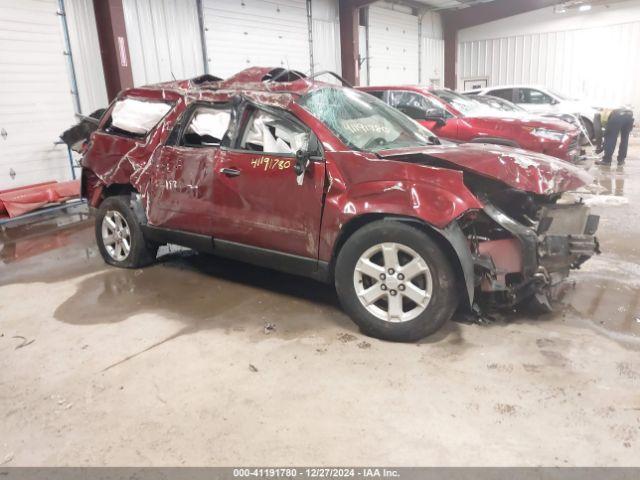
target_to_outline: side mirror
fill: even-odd
[[[431,109],[426,111],[425,120],[434,121],[438,126],[442,126],[446,124],[446,120],[444,111],[440,109]]]
[[[298,149],[295,155],[296,160],[294,166],[294,171],[297,177],[301,175],[307,171],[310,164],[311,160],[310,161],[311,156],[309,152],[303,149]]]

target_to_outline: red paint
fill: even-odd
[[[364,91],[409,91],[417,93],[436,103],[441,104],[452,117],[447,119],[445,125],[438,125],[433,121],[419,121],[439,137],[458,142],[468,142],[485,137],[503,139],[515,142],[520,148],[545,154],[569,161],[573,160],[572,152],[576,151],[580,133],[577,128],[563,121],[544,117],[531,115],[524,118],[514,118],[499,116],[471,116],[463,114],[452,105],[433,94],[430,88],[417,86],[376,86],[358,88]],[[530,132],[536,128],[541,128],[566,132],[565,139],[561,141],[544,139],[534,135]]]
[[[465,185],[463,171],[467,170],[521,189],[540,194],[551,194],[584,185],[591,178],[572,166],[549,157],[511,149],[483,145],[435,146],[370,153],[350,150],[320,122],[294,102],[298,96],[325,85],[304,80],[286,83],[263,83],[258,80],[270,69],[251,68],[211,88],[202,88],[185,81],[129,90],[119,95],[169,101],[174,107],[144,140],[121,137],[101,131],[109,113],[93,137],[83,161],[83,194],[96,207],[101,200],[103,189],[118,184],[130,184],[140,193],[149,223],[155,226],[183,230],[326,261],[331,259],[336,240],[344,225],[361,215],[380,213],[414,217],[438,228],[443,228],[469,210],[482,208],[482,204]],[[292,167],[263,170],[251,164],[258,157],[275,155],[213,147],[197,148],[166,146],[166,141],[180,116],[193,101],[227,102],[237,95],[257,103],[287,110],[310,128],[324,147],[324,161],[313,162],[299,187]],[[240,176],[230,177],[219,172],[223,167],[241,171]],[[293,160],[291,156],[283,156],[281,160]],[[434,160],[442,165],[427,165]]]
[[[12,218],[33,211],[50,204],[59,203],[79,196],[80,192],[80,180],[74,180],[66,182],[48,182],[0,191],[0,218]]]

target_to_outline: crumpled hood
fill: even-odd
[[[514,188],[532,193],[545,195],[574,190],[593,182],[593,178],[589,173],[566,162],[546,155],[509,147],[469,143],[456,145],[437,145],[419,148],[389,150],[377,152],[380,157],[391,160],[408,161],[415,163],[434,164],[441,167],[451,164],[451,168],[459,167],[464,170],[476,173],[502,182]]]

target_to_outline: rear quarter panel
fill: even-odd
[[[165,142],[179,117],[185,108],[185,103],[182,97],[176,94],[162,96],[162,91],[154,91],[146,96],[125,91],[117,99],[130,96],[139,100],[164,101],[172,103],[173,107],[145,137],[132,137],[105,132],[104,128],[111,116],[113,104],[105,114],[98,130],[92,134],[88,149],[82,160],[82,166],[98,179],[96,187],[107,186],[114,184],[130,184],[145,197],[150,177],[145,174],[145,168],[148,164],[156,149]],[[94,207],[98,206],[100,198],[93,195],[88,195],[89,199]]]

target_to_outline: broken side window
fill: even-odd
[[[230,116],[230,109],[219,109],[200,107],[195,112],[185,130],[182,143],[186,146],[203,147],[219,146],[229,126]]]
[[[143,101],[130,98],[126,98],[116,102],[113,108],[107,130],[116,133],[121,133],[138,136],[143,136],[153,129],[166,114],[171,109],[171,105],[163,102]]]
[[[292,154],[302,148],[306,147],[308,140],[308,134],[301,126],[286,118],[278,117],[264,111],[255,108],[250,114],[239,147],[244,150],[273,153],[288,154]]]

